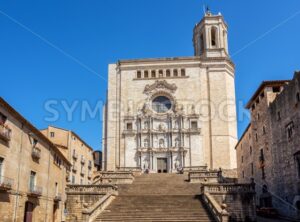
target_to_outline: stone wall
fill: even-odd
[[[276,208],[283,217],[290,217],[296,219],[300,219],[300,175],[300,133],[299,129],[300,125],[300,82],[300,72],[296,72],[292,81],[264,81],[250,101],[247,106],[251,111],[251,125],[249,126],[236,147],[238,162],[238,177],[239,182],[248,182],[253,179],[256,185],[257,203],[259,207],[271,207]],[[252,146],[252,151],[248,149]],[[251,167],[251,162],[253,165],[253,170]]]
[[[66,190],[67,196],[66,206],[67,212],[66,221],[71,222],[87,222],[87,216],[85,212],[90,209],[96,211],[96,209],[91,208],[98,208],[94,205],[103,197],[109,194],[113,196],[117,195],[117,187],[110,185],[69,185]]]
[[[20,222],[24,220],[25,207],[26,209],[26,203],[33,205],[32,215],[33,221],[64,221],[64,202],[66,198],[64,194],[64,190],[66,185],[66,177],[70,164],[60,151],[38,130],[0,97],[0,115],[6,117],[5,123],[0,123],[0,158],[1,162],[0,193],[0,215],[1,221],[9,222],[14,221]],[[5,133],[8,128],[10,133]]]

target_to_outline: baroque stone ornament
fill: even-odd
[[[172,92],[173,93],[177,90],[177,86],[175,84],[171,84],[169,83],[165,80],[156,80],[155,83],[154,83],[150,85],[148,84],[145,86],[144,93],[148,95],[149,94],[154,90],[157,89],[166,89]]]

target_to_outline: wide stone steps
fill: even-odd
[[[214,221],[210,214],[209,215],[200,199],[200,186],[196,184],[190,184],[185,180],[187,179],[184,175],[170,174],[146,174],[136,178],[133,184],[121,185],[119,187],[119,195],[106,209],[96,220],[97,221],[133,222],[154,221],[170,221],[192,221],[205,222]]]

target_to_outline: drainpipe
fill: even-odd
[[[17,216],[17,210],[19,203],[19,197],[20,181],[20,176],[22,155],[23,143],[23,133],[24,125],[22,122],[21,127],[21,135],[19,156],[18,165],[18,170],[17,183],[16,198],[14,210],[13,217],[13,221],[16,222]]]
[[[46,201],[47,199],[46,204],[46,208],[45,221],[49,221],[47,219],[48,215],[48,211],[47,213],[48,209],[49,195],[49,185],[50,169],[50,164],[51,150],[49,145],[48,147],[49,153],[48,164],[48,168],[47,183],[47,188]]]

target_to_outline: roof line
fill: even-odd
[[[22,123],[32,130],[35,134],[41,138],[53,148],[55,152],[57,152],[64,160],[67,164],[71,165],[71,162],[66,158],[65,157],[56,145],[53,143],[41,132],[33,125],[27,120],[17,111],[1,97],[0,98],[0,104],[12,115],[16,118]]]

